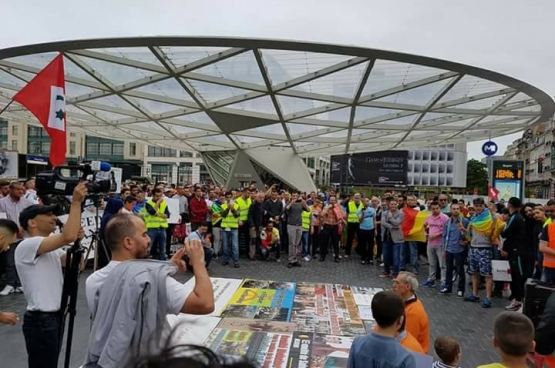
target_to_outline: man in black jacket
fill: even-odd
[[[510,264],[512,281],[511,284],[511,289],[513,300],[505,309],[511,311],[517,311],[522,307],[522,303],[524,296],[524,286],[527,278],[531,277],[533,272],[534,258],[533,250],[530,244],[530,239],[526,239],[526,224],[519,210],[522,205],[521,200],[515,197],[511,197],[508,202],[508,207],[510,214],[505,230],[501,233],[501,237],[505,239],[503,246],[503,253],[506,253]]]
[[[260,232],[264,225],[265,205],[264,206],[265,193],[259,192],[256,197],[249,209],[248,215],[249,233],[250,238],[249,251],[249,256],[250,260],[255,260],[259,243],[260,237]]]
[[[536,348],[535,349],[537,353],[546,356],[546,363],[551,367],[555,367],[555,358],[553,355],[555,352],[555,292],[552,292],[546,303],[542,316],[536,328],[535,335]]]

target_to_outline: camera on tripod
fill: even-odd
[[[105,162],[97,161],[93,161],[90,163],[86,163],[78,165],[58,166],[52,171],[37,173],[36,182],[37,193],[39,196],[54,195],[71,196],[76,186],[82,181],[86,181],[89,195],[96,195],[105,194],[116,190],[117,186],[113,173],[111,173],[111,165]],[[73,177],[64,175],[63,171],[80,171],[82,174],[81,178],[77,176]]]

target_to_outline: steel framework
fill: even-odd
[[[555,104],[547,94],[529,84],[495,72],[437,59],[380,50],[344,46],[273,40],[187,37],[152,37],[72,41],[33,45],[0,50],[0,107],[9,102],[12,96],[59,52],[63,52],[66,68],[67,120],[70,129],[92,135],[124,140],[142,141],[149,144],[200,151],[254,150],[263,147],[283,148],[301,155],[337,154],[363,151],[413,148],[476,140],[518,132],[535,123],[547,120],[555,111]],[[9,120],[36,123],[36,119],[21,106],[14,104],[4,112]]]

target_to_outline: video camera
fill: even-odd
[[[36,179],[37,194],[40,196],[55,195],[69,196],[73,195],[74,188],[82,181],[86,181],[87,185],[88,193],[94,195],[105,194],[116,190],[117,185],[113,173],[111,173],[111,165],[105,162],[97,161],[93,161],[90,163],[86,163],[78,165],[60,166],[51,171],[38,173]],[[69,171],[80,171],[83,176],[77,177],[67,176],[63,174],[62,170]]]

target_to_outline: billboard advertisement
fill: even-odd
[[[407,185],[408,151],[378,151],[343,155],[331,156],[331,182],[335,184],[348,185]]]
[[[498,198],[500,200],[502,199],[506,201],[511,197],[524,198],[524,161],[514,160],[494,160],[492,163],[492,186],[499,191]]]

